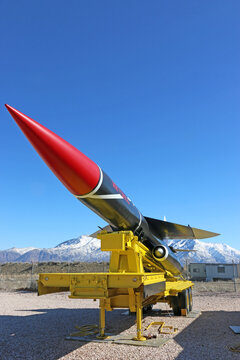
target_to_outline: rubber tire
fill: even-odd
[[[188,314],[189,312],[189,295],[188,295],[189,293],[187,288],[186,290],[184,290],[178,294],[179,302],[180,309],[186,309]]]
[[[147,313],[152,311],[153,305],[151,304],[149,305],[148,305],[144,307],[143,308],[143,314],[147,314]]]
[[[171,306],[173,310],[174,315],[177,316],[181,316],[181,309],[186,309],[188,314],[190,310],[190,300],[189,289],[186,289],[179,293],[178,292],[178,296],[171,296],[170,303]]]
[[[147,314],[147,313],[152,311],[153,305],[154,304],[150,304],[143,307],[143,314]],[[147,298],[146,297],[145,290],[143,293],[143,299]]]
[[[179,300],[178,296],[171,296],[170,301],[171,306],[174,314],[176,316],[180,316],[181,314],[181,309],[179,305],[181,304],[179,304]]]

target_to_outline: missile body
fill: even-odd
[[[16,122],[43,160],[70,192],[79,200],[106,221],[115,231],[126,230],[131,230],[149,249],[155,259],[160,261],[163,268],[169,271],[174,275],[178,275],[182,271],[182,267],[172,251],[162,240],[174,231],[171,226],[176,225],[170,223],[164,222],[164,230],[160,221],[153,219],[144,217],[131,201],[124,193],[108,176],[100,167],[77,149],[54,133],[48,129],[9,105],[5,105]],[[168,230],[167,224],[171,225]],[[160,223],[160,233],[158,229]]]
[[[132,230],[147,247],[151,250],[160,244],[156,237],[151,234],[148,224],[144,217],[131,201],[115,183],[111,180],[109,176],[100,169],[100,175],[97,187],[90,193],[81,196],[75,195],[81,202],[101,217],[113,227],[116,231],[125,230]]]

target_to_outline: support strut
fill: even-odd
[[[145,341],[146,339],[146,337],[142,336],[141,329],[142,331],[142,292],[136,292],[136,312],[137,330],[137,336],[133,338],[133,340],[140,341]]]

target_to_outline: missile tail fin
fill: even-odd
[[[191,249],[178,249],[171,246],[168,247],[175,253],[180,252],[197,252],[197,250]]]
[[[109,232],[117,231],[117,229],[115,229],[110,225],[106,225],[105,227],[101,228],[88,236],[92,237],[97,238],[97,236],[100,232],[104,231]]]
[[[153,235],[160,239],[164,240],[165,239],[201,239],[213,237],[218,235],[220,234],[216,233],[191,227],[190,225],[187,226],[173,223],[156,219],[145,217],[148,223],[150,231],[151,231]]]

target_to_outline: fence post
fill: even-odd
[[[234,291],[237,292],[236,285],[236,280],[235,271],[235,267],[234,260],[232,260],[233,268],[233,275],[234,287]]]

